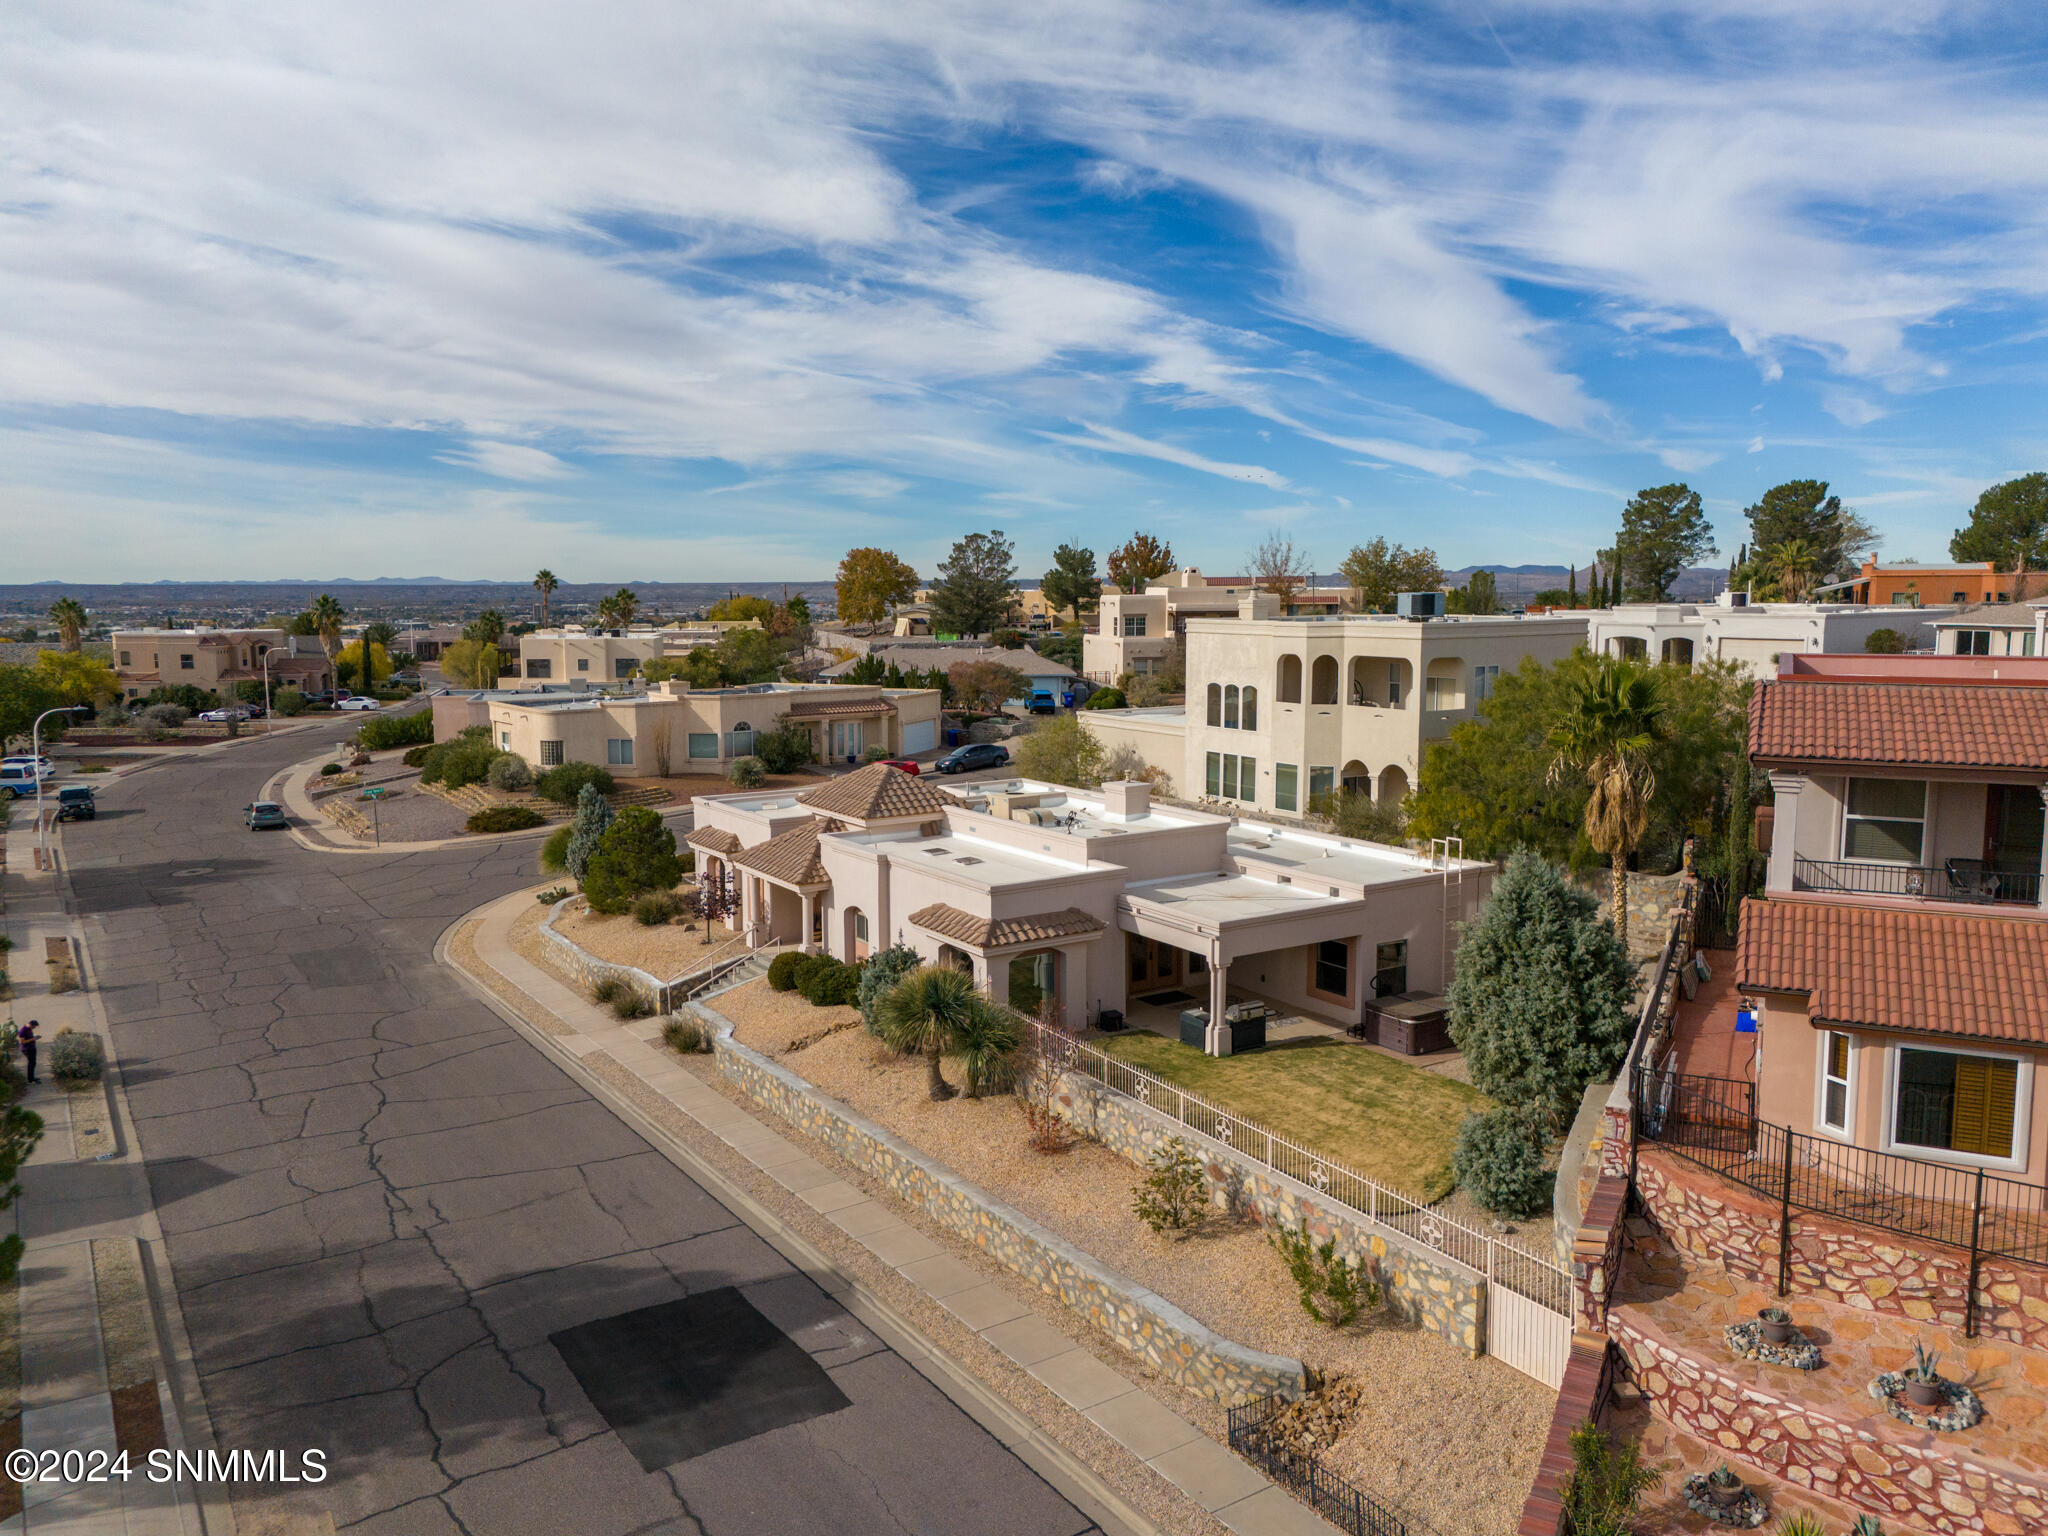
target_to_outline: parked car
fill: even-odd
[[[83,785],[68,785],[58,792],[57,821],[96,819],[96,802],[92,787]]]
[[[342,711],[375,711],[381,707],[376,699],[362,695],[352,695],[337,701],[335,707]]]
[[[417,689],[423,686],[423,680],[421,674],[415,671],[406,671],[393,674],[388,680],[392,685]]]
[[[6,792],[17,798],[28,797],[36,794],[39,783],[47,781],[49,775],[37,773],[34,767],[26,762],[10,762],[0,765],[0,792]]]
[[[243,704],[232,704],[204,712],[197,717],[200,721],[210,723],[224,723],[235,720],[248,720],[261,717],[261,707]]]
[[[934,766],[939,773],[952,774],[985,768],[1006,766],[1011,760],[1007,748],[995,743],[971,743],[957,748],[939,759]]]
[[[250,830],[285,828],[290,824],[282,806],[268,801],[253,803],[245,807],[244,820]]]
[[[17,754],[0,758],[0,766],[14,765],[26,767],[33,765],[38,777],[46,780],[55,774],[55,763],[46,755],[32,756],[28,754]]]
[[[921,766],[914,759],[904,758],[882,759],[887,765],[913,776],[921,775]]]

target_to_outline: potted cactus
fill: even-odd
[[[1745,1484],[1727,1463],[1723,1462],[1710,1473],[1706,1481],[1706,1493],[1710,1500],[1722,1510],[1733,1510],[1741,1501],[1745,1491]]]
[[[1764,1341],[1774,1345],[1782,1345],[1791,1341],[1793,1326],[1788,1310],[1774,1305],[1761,1309],[1757,1314]]]
[[[1941,1407],[1946,1399],[1942,1378],[1936,1373],[1941,1353],[1928,1351],[1923,1343],[1916,1342],[1913,1361],[1904,1372],[1904,1387],[1909,1402],[1918,1409],[1933,1409]]]

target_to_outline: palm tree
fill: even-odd
[[[542,568],[533,579],[532,585],[540,594],[539,624],[543,628],[547,627],[549,614],[549,599],[559,585],[559,580],[552,571]]]
[[[968,1020],[993,1006],[966,973],[942,967],[923,966],[908,975],[881,998],[877,1011],[876,1029],[883,1041],[898,1050],[923,1053],[927,1062],[929,1098],[938,1102],[953,1097],[956,1091],[943,1077],[941,1055],[958,1052],[958,1042],[964,1031],[971,1034],[982,1026]],[[973,1056],[968,1057],[970,1095],[976,1088]]]
[[[1794,538],[1787,540],[1763,554],[1764,562],[1777,576],[1785,600],[1791,602],[1808,601],[1820,561],[1820,554],[1807,540]]]
[[[336,653],[346,611],[342,604],[330,594],[322,593],[309,610],[315,631],[321,639],[324,649],[331,659]]]
[[[66,596],[55,601],[49,610],[49,616],[57,627],[63,651],[76,653],[81,649],[81,634],[89,624],[89,617],[84,607],[77,599]]]
[[[621,587],[610,599],[619,627],[629,626],[636,617],[639,606],[639,600],[636,593],[625,587]]]
[[[1595,849],[1610,856],[1616,933],[1627,944],[1626,863],[1646,830],[1655,780],[1647,757],[1663,734],[1664,697],[1654,670],[1642,662],[1602,656],[1593,660],[1592,669],[1571,682],[1565,712],[1548,733],[1554,757],[1548,774],[1553,784],[1574,773],[1583,775],[1592,789],[1584,817],[1585,834]]]
[[[1016,1013],[976,990],[956,1021],[947,1054],[961,1061],[965,1072],[967,1099],[978,1099],[986,1090],[999,1086],[999,1079],[1021,1044],[1022,1032]]]

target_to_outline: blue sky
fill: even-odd
[[[15,9],[0,66],[0,475],[9,580],[418,575],[694,580],[824,576],[850,544],[881,543],[928,570],[962,532],[1003,527],[1030,575],[1067,539],[1105,551],[1141,527],[1216,572],[1278,528],[1325,570],[1373,534],[1434,546],[1447,564],[1581,560],[1608,541],[1631,490],[1683,478],[1703,492],[1730,555],[1749,500],[1782,478],[1824,477],[1883,532],[1886,557],[1934,558],[1982,486],[2048,464],[2048,113],[2041,84],[2048,24],[2036,7],[1825,0],[1532,0],[1349,7],[1116,1],[552,5],[30,3]]]

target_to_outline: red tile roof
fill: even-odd
[[[819,832],[823,824],[819,818],[811,818],[753,847],[732,855],[729,862],[735,867],[750,870],[776,883],[801,887],[830,883],[819,854]]]
[[[1757,759],[1912,767],[1983,768],[2048,772],[2048,688],[2016,686],[1859,681],[1779,680],[1759,684],[1751,698],[1749,721],[1749,751]]]
[[[707,850],[715,854],[730,855],[739,851],[742,846],[737,836],[728,830],[710,827],[693,828],[685,837],[685,842],[690,846]]]
[[[802,792],[796,797],[802,804],[835,817],[863,822],[914,817],[937,817],[960,804],[954,798],[926,783],[921,777],[907,774],[885,762],[876,762]]]
[[[1805,993],[1813,1022],[2048,1045],[2048,920],[1994,917],[1988,914],[1863,906],[1846,903],[1750,899],[1742,907],[1736,977],[1743,990]]]
[[[1001,919],[984,918],[940,902],[910,914],[910,924],[940,936],[981,949],[994,949],[1100,933],[1105,926],[1102,921],[1079,909],[1069,908],[1056,912]]]
[[[791,704],[787,712],[788,717],[806,719],[861,718],[896,712],[894,704],[885,698],[871,697],[866,699],[843,700],[802,700]]]

